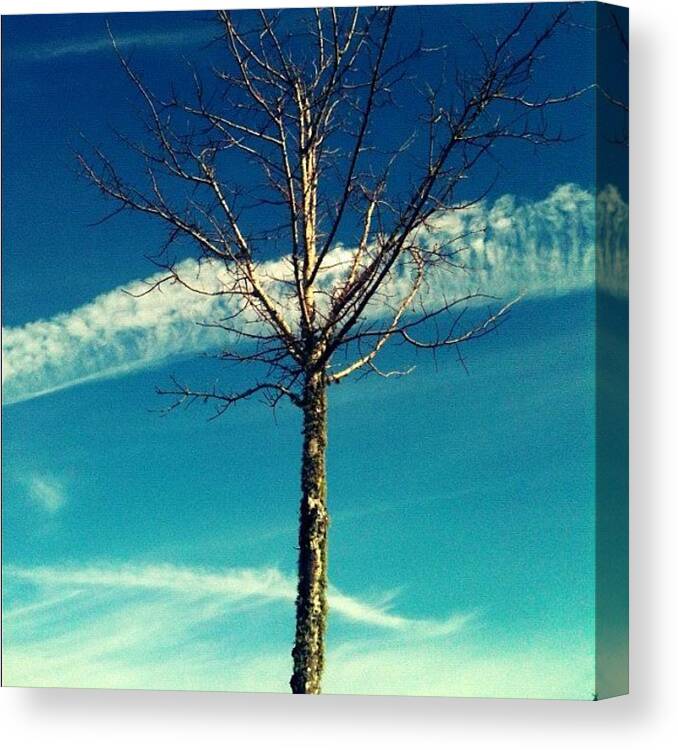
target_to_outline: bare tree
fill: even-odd
[[[159,393],[172,398],[170,408],[196,401],[214,402],[217,416],[240,401],[259,395],[272,407],[285,398],[303,413],[296,628],[290,686],[295,693],[320,693],[327,611],[327,556],[328,516],[326,478],[328,388],[365,372],[387,377],[408,373],[381,369],[378,360],[391,342],[433,352],[477,339],[496,329],[512,306],[510,300],[489,309],[490,299],[479,290],[448,300],[440,282],[446,275],[463,273],[464,236],[431,242],[429,229],[444,212],[461,210],[484,195],[480,187],[473,196],[460,190],[495,144],[511,138],[542,145],[561,139],[547,130],[543,111],[578,94],[533,99],[529,86],[543,48],[568,13],[562,8],[536,32],[533,7],[520,7],[513,27],[492,41],[470,40],[479,65],[472,72],[455,71],[451,79],[421,86],[422,109],[413,115],[413,134],[396,146],[388,141],[389,118],[406,116],[394,100],[399,85],[420,86],[407,76],[422,55],[437,53],[418,43],[410,50],[394,49],[395,8],[318,9],[294,12],[219,12],[218,19],[227,60],[207,89],[196,71],[190,95],[156,96],[119,51],[120,62],[144,104],[147,138],[125,142],[139,158],[147,179],[128,181],[100,148],[78,158],[85,176],[118,206],[159,220],[169,227],[169,240],[159,260],[163,277],[147,291],[167,282],[219,298],[228,314],[204,324],[224,332],[220,359],[253,368],[251,385],[242,391],[200,390],[176,381]],[[187,276],[171,258],[169,248],[178,240],[189,240],[198,251],[201,276]]]

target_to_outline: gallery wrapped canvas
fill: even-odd
[[[624,694],[628,686],[628,17],[625,8],[585,2],[8,16],[2,18],[3,524],[3,681],[6,686],[69,687],[595,699]]]

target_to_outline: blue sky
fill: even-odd
[[[144,256],[163,240],[160,229],[132,217],[90,228],[107,207],[74,173],[72,153],[81,130],[93,141],[111,145],[110,126],[134,129],[132,95],[106,40],[104,15],[3,18],[3,446],[4,680],[9,684],[287,691],[292,633],[300,422],[296,413],[283,407],[275,414],[252,402],[213,422],[198,408],[161,417],[153,390],[171,374],[206,383],[219,376],[237,384],[242,375],[196,355],[215,344],[193,324],[210,313],[177,293],[137,302],[120,291],[154,274]],[[624,300],[626,184],[612,169],[602,195],[605,247],[596,254],[592,97],[583,97],[552,117],[574,140],[549,149],[504,148],[497,183],[485,202],[454,220],[490,228],[477,248],[485,288],[502,296],[527,293],[499,333],[464,349],[468,372],[450,355],[412,360],[417,369],[406,379],[341,384],[331,394],[329,466],[331,607],[326,691],[591,698],[594,684],[594,523],[595,267],[603,294]],[[209,13],[111,15],[112,29],[150,81],[159,84],[186,75],[181,59],[216,55]],[[415,24],[458,51],[472,28],[509,22],[516,7],[403,10],[397,36],[404,45]],[[577,25],[551,44],[539,78],[542,92],[578,89],[594,80],[591,35]],[[592,21],[589,5],[574,11],[581,26]],[[481,169],[479,183],[495,175],[495,166]],[[442,217],[437,232],[450,232],[451,218]]]

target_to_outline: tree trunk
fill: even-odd
[[[295,643],[292,653],[294,666],[290,684],[293,693],[320,694],[324,655],[324,641],[327,613],[327,535],[329,523],[326,488],[327,401],[326,384],[323,374],[308,374],[304,389],[303,420],[303,445],[301,475],[301,497],[299,523],[299,542],[298,585],[296,603],[296,630]]]

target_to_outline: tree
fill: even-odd
[[[251,385],[242,391],[200,390],[176,381],[158,392],[172,398],[169,409],[196,401],[214,402],[217,416],[238,402],[258,395],[273,407],[285,398],[302,411],[303,427],[296,630],[290,686],[295,693],[320,693],[327,611],[327,539],[329,522],[326,477],[328,389],[352,376],[370,372],[386,378],[410,372],[381,370],[377,360],[393,342],[432,352],[463,344],[494,331],[511,308],[512,300],[488,309],[473,303],[493,302],[478,289],[454,300],[444,297],[444,277],[462,272],[465,236],[433,242],[429,230],[444,212],[461,210],[484,196],[481,189],[471,196],[462,188],[496,143],[510,138],[543,145],[560,139],[547,130],[543,111],[578,94],[536,99],[529,95],[531,78],[544,46],[568,13],[564,7],[534,33],[534,8],[520,6],[513,27],[492,42],[472,41],[478,69],[423,86],[421,113],[414,113],[414,133],[398,144],[389,143],[389,116],[403,117],[394,97],[400,86],[416,86],[407,74],[424,56],[437,54],[419,42],[408,51],[391,50],[396,8],[323,9],[289,12],[219,12],[220,36],[228,57],[207,91],[197,71],[189,97],[173,93],[164,99],[154,94],[116,46],[121,64],[144,104],[147,138],[124,141],[145,167],[145,184],[127,180],[99,147],[77,157],[84,175],[122,210],[131,210],[167,224],[169,240],[157,262],[165,270],[147,294],[162,284],[175,283],[222,300],[228,315],[203,323],[224,333],[220,359],[254,369]],[[169,248],[182,238],[197,248],[201,275],[189,276],[170,258]],[[265,263],[284,245],[278,264]],[[245,185],[236,186],[235,174],[244,175]]]

